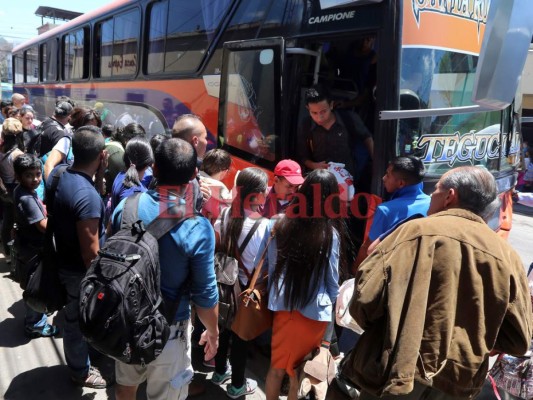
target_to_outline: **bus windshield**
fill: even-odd
[[[450,169],[462,165],[481,165],[493,172],[513,167],[505,158],[500,162],[501,152],[509,147],[511,155],[517,151],[516,144],[507,142],[508,126],[502,119],[502,111],[493,111],[408,119],[400,120],[398,131],[397,154],[412,154],[422,157],[430,175],[440,175]],[[460,107],[473,105],[471,100],[478,57],[473,55],[432,48],[403,47],[402,52],[400,92],[400,108],[406,110]]]

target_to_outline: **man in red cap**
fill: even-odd
[[[301,167],[298,163],[289,159],[279,161],[274,170],[274,184],[270,189],[269,193],[266,199],[262,214],[265,218],[270,218],[275,215],[284,212],[288,205],[293,195],[304,180]]]

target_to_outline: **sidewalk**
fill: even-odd
[[[68,369],[64,358],[62,337],[52,338],[27,339],[23,333],[24,309],[21,290],[18,284],[9,278],[9,267],[4,261],[3,255],[0,255],[0,399],[11,400],[75,400],[79,399],[88,400],[115,399],[113,386],[103,391],[77,387],[70,382]],[[248,396],[246,400],[264,400],[265,378],[269,363],[269,359],[256,350],[252,350],[249,354],[247,376],[257,380],[259,386],[254,395]],[[190,398],[200,400],[229,399],[225,394],[225,387],[215,386],[208,381],[212,374],[212,370],[202,366],[194,379],[204,383],[206,393]],[[96,354],[92,358],[95,365],[99,366],[104,374],[113,370],[113,361]],[[63,324],[63,316],[61,311],[48,319],[61,328]],[[195,364],[201,365],[202,349],[193,349],[193,359]],[[146,399],[142,385],[136,399],[141,400]]]

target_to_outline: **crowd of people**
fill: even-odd
[[[301,163],[286,158],[275,165],[272,187],[264,170],[252,166],[239,171],[231,191],[223,181],[232,167],[230,155],[222,149],[207,150],[207,130],[198,115],[184,114],[174,120],[171,137],[158,135],[148,138],[142,125],[132,123],[120,128],[104,125],[99,112],[65,97],[57,98],[54,114],[44,119],[37,130],[30,107],[5,107],[0,152],[3,216],[1,237],[6,257],[10,258],[10,243],[13,238],[12,268],[37,256],[42,248],[50,214],[56,217],[51,229],[55,239],[59,277],[68,295],[63,332],[65,358],[74,384],[94,388],[107,388],[112,380],[93,366],[79,324],[79,284],[107,238],[120,231],[126,200],[138,192],[138,217],[146,226],[178,203],[186,203],[196,216],[183,220],[158,241],[162,296],[179,304],[171,322],[170,338],[156,361],[141,366],[115,361],[115,395],[118,400],[135,399],[139,385],[145,381],[148,399],[185,399],[191,392],[191,355],[193,325],[206,362],[215,366],[211,382],[217,386],[229,382],[225,394],[234,399],[254,393],[258,383],[245,375],[250,343],[228,329],[219,329],[217,284],[214,265],[215,249],[240,260],[238,279],[242,290],[248,287],[255,268],[263,261],[263,279],[268,279],[268,307],[273,313],[270,366],[266,378],[266,399],[278,400],[285,374],[289,376],[288,399],[298,398],[298,367],[306,355],[322,345],[329,348],[335,360],[343,359],[336,340],[342,331],[335,325],[334,306],[342,281],[355,275],[356,287],[349,310],[364,332],[353,339],[352,350],[343,363],[344,372],[361,392],[360,399],[389,398],[400,394],[407,398],[467,399],[479,393],[487,372],[489,355],[495,352],[522,355],[532,343],[531,302],[527,280],[518,254],[484,224],[483,216],[497,199],[496,183],[489,171],[475,167],[455,168],[441,177],[431,198],[422,191],[424,164],[413,155],[391,159],[382,182],[391,199],[378,207],[368,237],[355,260],[350,219],[337,217],[342,206],[338,180],[328,169],[328,162],[343,162],[354,177],[363,174],[366,166],[353,161],[352,144],[358,141],[371,160],[373,149],[372,135],[357,116],[335,112],[328,96],[315,87],[306,94],[309,119],[300,129]],[[56,336],[59,329],[48,322],[47,315],[26,308],[24,333],[31,338]]]

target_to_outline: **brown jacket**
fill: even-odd
[[[415,379],[453,396],[462,397],[474,397],[479,391],[487,374],[489,353],[493,348],[514,355],[523,355],[529,348],[532,332],[532,312],[528,283],[522,263],[516,252],[477,216],[463,209],[451,209],[426,218],[406,223],[384,240],[361,266],[356,277],[357,283],[349,312],[365,331],[352,354],[345,373],[366,391],[375,395],[386,394],[406,394],[412,391]]]

